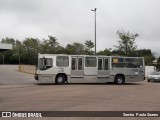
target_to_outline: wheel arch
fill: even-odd
[[[122,77],[124,81],[122,82],[125,82],[125,77],[123,73],[119,73],[115,75],[114,80],[115,81],[117,76],[122,76]]]

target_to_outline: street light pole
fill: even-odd
[[[95,55],[96,53],[96,12],[97,8],[93,9],[90,10],[95,12]]]

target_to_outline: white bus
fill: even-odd
[[[35,79],[40,83],[54,83],[58,84],[71,83],[100,83],[113,82],[119,84],[121,84],[127,82],[135,82],[144,80],[145,76],[145,69],[144,58],[142,57],[131,57],[113,56],[109,56],[89,55],[76,55],[56,54],[38,54],[38,61],[37,70],[35,75]]]

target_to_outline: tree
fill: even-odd
[[[43,40],[41,46],[40,44],[41,53],[43,53],[54,54],[58,52],[58,51],[61,47],[57,41],[56,37],[51,36],[47,36],[49,37],[49,39],[45,39]]]
[[[32,38],[26,38],[23,42],[24,48],[25,50],[23,55],[25,56],[23,56],[26,60],[26,62],[24,63],[31,64],[36,64],[37,62],[39,49],[40,41],[38,39]]]
[[[138,56],[142,56],[140,57],[144,56],[149,55],[153,56],[152,51],[149,49],[138,49],[140,50],[136,50],[136,55]]]
[[[89,54],[90,55],[94,53],[94,51],[92,51],[93,46],[94,48],[94,43],[90,40],[86,40],[85,43],[85,54]]]
[[[125,52],[124,52],[120,50],[113,50],[111,53],[112,56],[125,56]]]
[[[100,51],[96,54],[101,55],[109,55],[107,56],[111,55],[111,51],[108,49],[103,50],[105,51]]]
[[[12,50],[6,51],[5,51],[4,55],[5,53],[5,63],[10,64],[17,64],[26,63],[27,60],[25,59],[27,58],[24,59],[25,56],[26,58],[26,54],[24,53],[26,53],[26,50],[24,48],[26,47],[22,44],[23,43],[18,40],[14,40],[13,38],[4,38],[6,39],[2,39],[1,43],[3,43],[12,44],[13,46]],[[2,54],[1,52],[0,56],[3,56],[2,55]],[[1,61],[3,60],[0,60],[0,62]],[[22,55],[24,54],[25,54],[25,55]],[[1,57],[0,58],[3,58]]]
[[[13,58],[12,59],[14,60],[12,60],[14,64],[18,64],[16,63],[21,64],[21,57],[23,60],[22,56],[25,51],[24,46],[18,39],[17,41],[16,39],[15,44],[12,51],[13,51]],[[22,63],[23,63],[23,62],[22,61]]]
[[[1,40],[1,43],[13,44],[14,45],[15,44],[15,40],[12,38],[7,38],[9,37],[6,38]]]
[[[160,56],[157,61],[156,68],[159,72],[160,69]]]
[[[149,49],[140,49],[135,51],[135,56],[142,57],[144,57],[145,61],[145,64],[148,65],[152,65],[153,63],[154,57],[151,50]]]
[[[52,54],[56,53],[56,50],[59,45],[59,43],[57,41],[56,37],[51,36],[47,36],[49,37],[48,43],[50,47],[50,53]]]
[[[49,54],[50,52],[50,48],[48,40],[43,39],[42,43],[40,45],[40,53],[45,54]]]
[[[85,48],[83,44],[75,42],[72,44],[68,44],[66,47],[66,53],[69,54],[85,54],[85,49],[83,48]]]
[[[157,61],[157,63],[160,63],[160,56]]]
[[[139,36],[136,32],[136,34],[131,34],[130,32],[118,31],[117,32],[118,36],[120,40],[118,40],[118,46],[115,45],[114,47],[115,47],[119,50],[124,52],[126,54],[124,55],[129,55],[131,51],[132,52],[135,51],[137,47],[137,45],[135,43],[135,38]]]
[[[153,63],[153,56],[149,55],[146,55],[145,57],[144,55],[145,65],[152,65]]]

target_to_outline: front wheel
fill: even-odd
[[[115,78],[115,83],[118,84],[122,84],[126,81],[124,81],[124,77],[121,75],[117,75]]]
[[[56,79],[55,83],[58,84],[64,84],[66,80],[65,76],[63,75],[58,75],[56,78]]]

